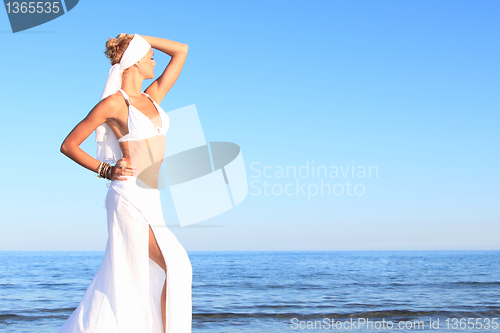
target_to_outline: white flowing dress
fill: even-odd
[[[107,221],[109,236],[101,265],[75,310],[57,333],[163,333],[161,309],[161,294],[166,278],[166,333],[190,333],[192,317],[192,268],[188,255],[173,233],[166,227],[162,211],[159,191],[154,184],[163,156],[165,136],[169,126],[169,117],[154,100],[148,95],[158,111],[162,127],[155,127],[151,119],[130,104],[129,99],[124,91],[120,89],[129,108],[128,115],[128,125],[129,133],[118,140],[123,150],[126,144],[132,166],[139,166],[137,176],[125,176],[127,180],[117,180],[110,182],[106,198]],[[166,272],[149,257],[149,227],[153,232],[166,263]]]

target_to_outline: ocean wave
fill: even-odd
[[[290,312],[283,313],[257,312],[238,313],[232,312],[198,313],[193,313],[193,319],[198,318],[225,319],[250,318],[267,318],[290,319],[294,318],[303,319],[310,319],[312,320],[320,318],[346,319],[357,318],[380,318],[406,320],[414,318],[431,317],[436,318],[440,317],[453,318],[488,318],[500,316],[500,309],[497,308],[490,311],[423,311],[401,310],[373,311],[342,313],[302,314],[304,313]]]
[[[487,318],[500,317],[500,307],[491,306],[479,311],[440,311],[436,310],[426,311],[404,310],[399,309],[380,311],[336,312],[332,312],[312,314],[306,314],[298,312],[261,311],[245,312],[193,312],[193,320],[197,321],[207,319],[213,320],[262,319],[290,319],[297,318],[301,320],[321,320],[324,318],[329,318],[339,320],[344,320],[362,318],[378,319],[405,320],[415,319],[428,317],[437,318]],[[76,308],[61,308],[59,309],[40,309],[36,311],[25,311],[21,313],[6,313],[0,314],[0,324],[7,324],[15,322],[26,322],[43,320],[48,319],[66,319]],[[297,306],[287,305],[282,305],[278,306],[257,306],[253,308],[273,308],[277,310],[289,309]]]

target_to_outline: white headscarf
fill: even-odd
[[[121,59],[120,62],[112,66],[109,72],[105,87],[101,97],[101,100],[119,91],[122,83],[122,75],[124,70],[132,66],[144,57],[151,48],[151,45],[143,38],[139,34],[134,34],[134,38],[130,42]],[[96,157],[99,161],[114,164],[121,158],[121,150],[116,137],[108,125],[105,122],[95,129],[95,140],[97,143],[97,153]]]

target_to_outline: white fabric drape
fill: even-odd
[[[126,176],[126,181],[117,180],[112,182],[106,198],[108,229],[109,237],[102,263],[76,309],[57,333],[163,333],[161,311],[161,293],[165,279],[167,280],[166,297],[166,309],[167,333],[191,333],[192,311],[192,268],[188,254],[171,231],[166,227],[161,206],[159,190],[150,188],[133,176]],[[153,232],[164,257],[167,267],[166,273],[150,259],[148,254],[149,226]]]

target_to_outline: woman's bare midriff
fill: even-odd
[[[164,135],[156,135],[147,139],[119,142],[123,154],[123,158],[127,159],[132,167],[137,167],[135,176],[144,182],[148,186],[154,188],[158,188],[158,180],[160,168],[164,157],[165,139]]]

